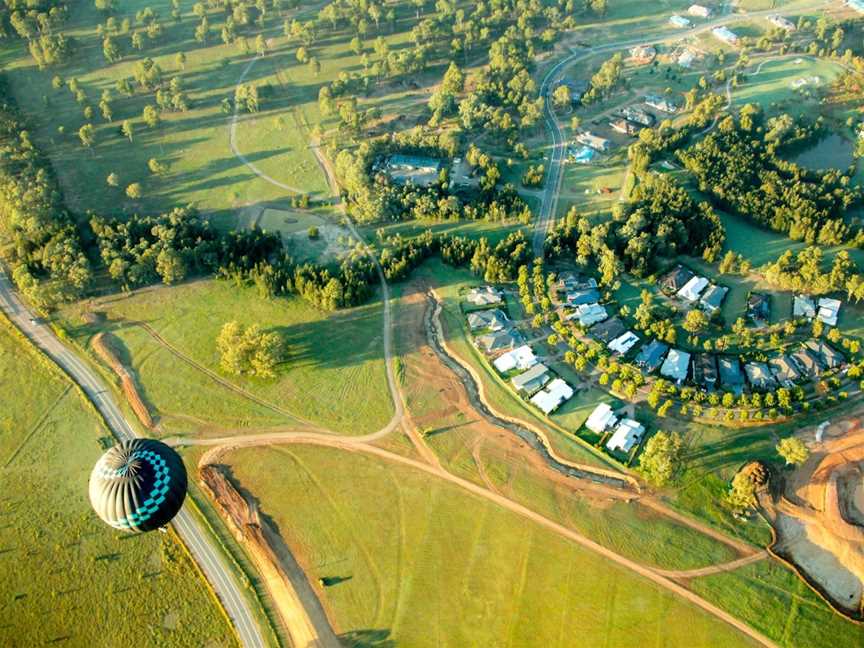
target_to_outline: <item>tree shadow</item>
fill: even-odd
[[[390,630],[384,629],[363,629],[348,632],[338,636],[340,641],[345,648],[395,648],[396,642],[390,638]]]

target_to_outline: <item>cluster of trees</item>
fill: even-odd
[[[65,23],[68,16],[68,7],[63,0],[5,0],[0,6],[0,37],[6,38],[13,34],[19,38],[27,41],[29,52],[40,69],[68,62],[76,46],[75,40],[67,37],[57,30]]]
[[[245,327],[237,321],[224,323],[217,337],[216,344],[220,357],[220,366],[225,372],[235,375],[252,375],[264,378],[271,378],[275,376],[275,370],[278,364],[283,361],[286,350],[282,336],[275,332],[265,332],[257,323]]]
[[[25,121],[14,104],[4,81],[0,80],[0,183],[0,254],[12,270],[13,279],[30,302],[40,308],[47,308],[60,301],[78,298],[91,280],[91,269],[75,219],[65,208],[59,187],[50,164],[33,145]]]
[[[622,82],[623,58],[621,53],[616,53],[608,60],[603,63],[598,71],[591,77],[589,90],[583,95],[581,100],[583,105],[588,106],[593,103],[602,100],[612,92]]]
[[[667,433],[663,431],[658,431],[648,439],[639,458],[639,469],[648,482],[657,487],[661,487],[669,483],[680,467],[683,448],[683,441],[677,432]]]
[[[672,257],[683,252],[701,254],[706,260],[713,261],[720,252],[725,241],[725,227],[708,203],[696,204],[671,176],[649,173],[642,174],[641,181],[632,193],[630,202],[615,204],[612,221],[594,226],[587,218],[579,217],[574,208],[549,234],[546,241],[546,249],[553,257],[574,252],[576,262],[584,268],[593,263],[600,269],[602,285],[611,285],[623,270],[638,276],[647,276],[656,270],[659,257]]]
[[[710,194],[721,207],[741,214],[766,227],[811,244],[835,245],[854,238],[864,241],[860,228],[855,232],[843,218],[847,210],[861,200],[861,191],[854,186],[848,173],[835,170],[815,171],[805,169],[778,156],[775,141],[766,140],[773,129],[766,131],[764,117],[760,108],[748,104],[741,109],[737,117],[729,116],[720,122],[717,129],[696,144],[677,153],[685,166],[698,179],[701,190]]]
[[[829,269],[825,270],[824,255],[822,249],[816,246],[810,246],[797,252],[788,249],[775,262],[767,264],[763,269],[766,280],[783,289],[817,295],[838,291],[846,291],[849,299],[857,302],[864,299],[864,278],[846,250],[841,250],[835,255]]]
[[[500,221],[516,219],[526,223],[531,217],[530,209],[510,183],[500,185],[501,173],[493,160],[474,146],[469,147],[465,160],[476,168],[474,172],[478,177],[479,191],[457,186],[451,188],[448,171],[443,168],[438,182],[425,187],[395,182],[381,165],[393,153],[404,153],[425,156],[440,160],[447,160],[453,157],[458,149],[458,139],[450,133],[430,133],[418,128],[395,135],[391,138],[365,141],[355,151],[341,150],[336,157],[335,166],[347,196],[351,215],[360,222],[409,220],[414,219],[426,221],[454,220],[464,218],[473,220],[482,219]]]

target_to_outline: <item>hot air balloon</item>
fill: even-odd
[[[181,458],[173,449],[161,442],[150,439],[135,439],[120,443],[103,454],[94,467],[89,480],[89,494],[92,507],[101,519],[114,528],[135,533],[151,531],[167,524],[180,510],[187,491],[187,473]]]

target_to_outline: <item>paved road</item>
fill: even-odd
[[[13,323],[38,347],[70,376],[84,391],[100,412],[114,435],[121,440],[134,438],[136,434],[117,406],[112,396],[92,370],[88,367],[57,338],[49,327],[33,320],[34,316],[21,301],[15,293],[5,272],[0,268],[0,307]],[[258,625],[238,584],[220,552],[195,518],[184,507],[174,519],[173,526],[217,594],[235,628],[241,644],[248,648],[262,648],[266,645]]]

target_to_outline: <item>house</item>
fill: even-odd
[[[601,296],[598,290],[594,288],[585,288],[566,292],[566,302],[568,306],[575,307],[585,304],[599,303]]]
[[[471,188],[479,186],[480,180],[476,173],[477,169],[463,158],[455,158],[451,167],[451,171],[450,178],[451,178],[450,187],[466,187]]]
[[[639,342],[639,337],[631,331],[628,331],[616,338],[606,346],[610,349],[610,350],[621,355],[626,354],[635,344]]]
[[[701,385],[707,389],[712,389],[716,387],[719,378],[716,357],[710,354],[699,353],[694,355],[692,372],[693,374],[693,380],[697,385]]]
[[[818,311],[816,317],[824,323],[830,326],[836,326],[838,321],[839,311],[842,304],[839,300],[828,298],[820,298],[818,302]]]
[[[742,393],[745,383],[745,378],[738,357],[726,357],[722,356],[718,358],[718,367],[721,386],[725,389],[737,394]]]
[[[678,106],[668,99],[658,95],[645,95],[645,101],[646,105],[662,112],[671,113],[675,113],[679,110]]]
[[[700,299],[700,303],[705,310],[710,313],[713,313],[720,308],[725,297],[729,290],[728,287],[711,284]]]
[[[613,340],[619,337],[627,331],[625,324],[618,317],[614,317],[603,322],[597,324],[591,327],[588,332],[595,338],[607,344]]]
[[[468,314],[467,319],[469,327],[472,331],[480,329],[489,329],[492,331],[500,331],[506,328],[509,324],[509,319],[505,313],[499,309],[492,309],[490,310],[476,311]]]
[[[651,62],[655,57],[657,53],[656,49],[654,47],[646,45],[640,45],[632,48],[629,51],[630,58],[637,64],[646,64]]]
[[[476,338],[476,344],[488,354],[511,350],[516,348],[524,343],[524,338],[516,329],[508,329],[484,334]]]
[[[790,32],[796,31],[796,25],[786,18],[779,15],[771,15],[768,19],[770,23],[776,27],[784,30]]]
[[[688,9],[688,14],[702,18],[706,18],[710,17],[712,13],[711,9],[702,5],[696,4],[692,4]]]
[[[661,367],[660,371],[661,375],[669,378],[680,384],[687,378],[690,359],[690,353],[676,349],[671,349]]]
[[[676,27],[683,28],[688,28],[692,27],[692,21],[685,17],[678,15],[672,15],[669,19],[670,24]]]
[[[604,306],[596,303],[594,304],[584,304],[577,307],[575,314],[569,319],[576,319],[583,328],[587,328],[608,318],[608,314]]]
[[[637,107],[629,106],[621,110],[621,115],[629,121],[646,127],[654,125],[655,119],[653,115]]]
[[[790,355],[803,376],[809,379],[813,379],[819,376],[823,370],[825,370],[820,357],[810,349],[802,346]]]
[[[578,164],[591,164],[597,156],[597,150],[587,146],[583,146],[577,150],[571,150],[568,155],[569,159]]]
[[[682,266],[678,265],[671,271],[665,275],[660,280],[660,286],[662,290],[668,294],[675,294],[680,290],[694,277],[694,273]]]
[[[605,446],[611,451],[619,450],[625,453],[629,453],[633,448],[639,442],[645,431],[644,426],[632,419],[626,418],[621,420],[608,442]]]
[[[716,38],[729,45],[736,45],[739,39],[737,35],[725,26],[719,26],[712,29],[712,33]]]
[[[744,367],[750,385],[755,389],[761,391],[768,391],[776,388],[776,383],[773,374],[766,363],[759,362],[749,362]]]
[[[571,271],[566,271],[559,274],[557,283],[555,285],[556,292],[564,292],[588,289],[589,288],[597,288],[597,281],[593,278],[585,278],[578,274]]]
[[[683,299],[690,302],[694,302],[698,300],[701,294],[709,284],[708,278],[702,277],[694,276],[678,291],[677,295]]]
[[[678,57],[676,63],[681,67],[687,69],[691,68],[696,59],[696,54],[692,51],[686,48]]]
[[[782,354],[769,360],[768,364],[777,382],[786,387],[790,387],[796,382],[801,379],[801,374],[789,355]]]
[[[467,293],[466,300],[473,305],[478,306],[484,306],[497,304],[503,302],[503,296],[501,292],[490,286],[482,286],[473,288]]]
[[[608,152],[611,148],[611,142],[607,139],[595,135],[589,131],[576,134],[575,140],[579,143],[601,152]]]
[[[643,347],[635,359],[635,364],[648,373],[652,373],[660,367],[669,348],[668,345],[655,339]]]
[[[630,136],[636,136],[640,129],[633,123],[625,119],[615,119],[609,123],[610,127],[617,132]]]
[[[544,389],[536,393],[529,401],[539,408],[543,413],[548,415],[555,411],[560,405],[570,399],[573,395],[574,391],[564,380],[557,378],[549,383]]]
[[[396,154],[387,159],[386,170],[389,176],[396,182],[400,184],[410,183],[423,187],[430,186],[439,180],[439,174],[443,164],[442,160],[428,157],[410,155]]]
[[[543,363],[538,363],[524,372],[512,378],[511,382],[514,388],[518,391],[532,394],[541,388],[550,380],[549,369]]]
[[[587,429],[597,434],[601,434],[607,429],[615,425],[618,419],[614,414],[610,406],[606,403],[600,403],[595,408],[584,424]]]
[[[821,361],[822,365],[827,369],[837,369],[842,367],[846,362],[845,356],[829,345],[824,341],[820,339],[813,339],[805,341],[803,346],[817,355]]]
[[[803,318],[812,319],[816,317],[816,307],[812,298],[804,295],[795,295],[793,302],[793,317],[798,318]]]
[[[747,303],[747,315],[758,325],[763,326],[767,324],[770,316],[770,295],[757,293],[749,293]]]
[[[532,349],[527,345],[523,345],[498,357],[493,363],[497,371],[503,374],[516,369],[523,371],[528,369],[537,364],[538,361]]]

